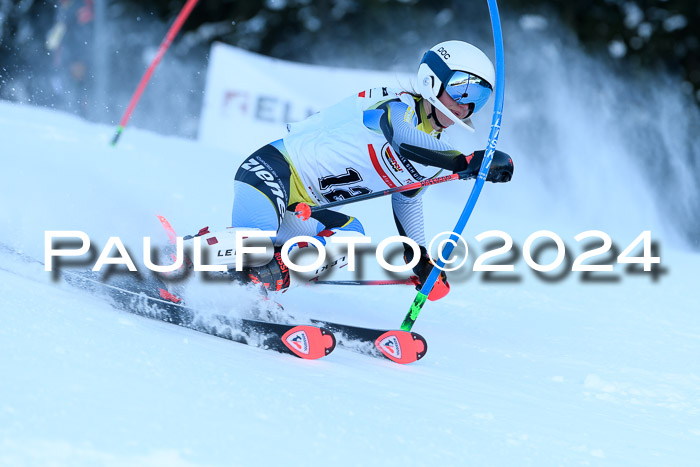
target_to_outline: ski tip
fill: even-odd
[[[329,330],[325,328],[312,326],[300,325],[289,329],[281,338],[284,345],[296,356],[305,359],[318,359],[329,354],[335,349],[336,341],[334,334]]]
[[[388,359],[400,364],[406,364],[414,362],[424,357],[427,351],[427,342],[419,333],[396,330],[392,330],[384,333],[376,339],[375,345],[380,352]]]

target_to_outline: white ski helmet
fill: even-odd
[[[495,73],[493,64],[490,60],[480,49],[466,42],[453,40],[439,43],[426,52],[420,64],[417,79],[417,87],[420,95],[428,101],[457,124],[473,132],[474,128],[470,116],[482,108],[488,100],[492,92],[495,81]],[[462,104],[472,104],[472,112],[462,121],[437,99],[445,90],[456,101]]]

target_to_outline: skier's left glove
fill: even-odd
[[[512,159],[508,154],[502,151],[496,150],[495,149],[488,175],[486,180],[495,183],[502,183],[509,182],[513,175],[514,167]],[[471,155],[464,156],[466,163],[457,171],[466,170],[470,178],[476,178],[479,172],[483,159],[485,150],[474,151]]]
[[[416,285],[416,290],[420,291],[431,272],[434,267],[432,263],[425,247],[420,246],[421,255],[418,263],[413,268],[413,272],[417,275],[412,277]],[[450,287],[447,281],[445,271],[441,271],[428,297],[429,300],[434,301],[442,298],[449,293]],[[406,264],[410,263],[414,257],[413,249],[409,248],[405,248],[404,257]]]

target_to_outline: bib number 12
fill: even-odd
[[[337,201],[352,198],[350,197],[371,193],[370,189],[360,186],[351,186],[363,180],[359,172],[353,168],[347,168],[345,174],[325,176],[319,179],[319,187],[323,195],[328,202]]]

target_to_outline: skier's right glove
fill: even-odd
[[[418,263],[413,268],[413,272],[417,275],[412,278],[416,285],[416,290],[420,291],[431,272],[434,267],[432,263],[425,247],[420,246],[421,255]],[[441,271],[428,297],[429,300],[434,301],[444,297],[449,293],[450,287],[447,281],[445,271]],[[404,254],[404,259],[407,264],[411,262],[415,256],[412,248],[406,248]]]
[[[486,180],[495,183],[502,183],[509,182],[513,175],[514,167],[512,159],[508,154],[502,151],[495,150],[489,171]],[[485,151],[480,150],[464,157],[466,162],[458,171],[466,170],[469,178],[476,178],[479,172],[483,159]]]

